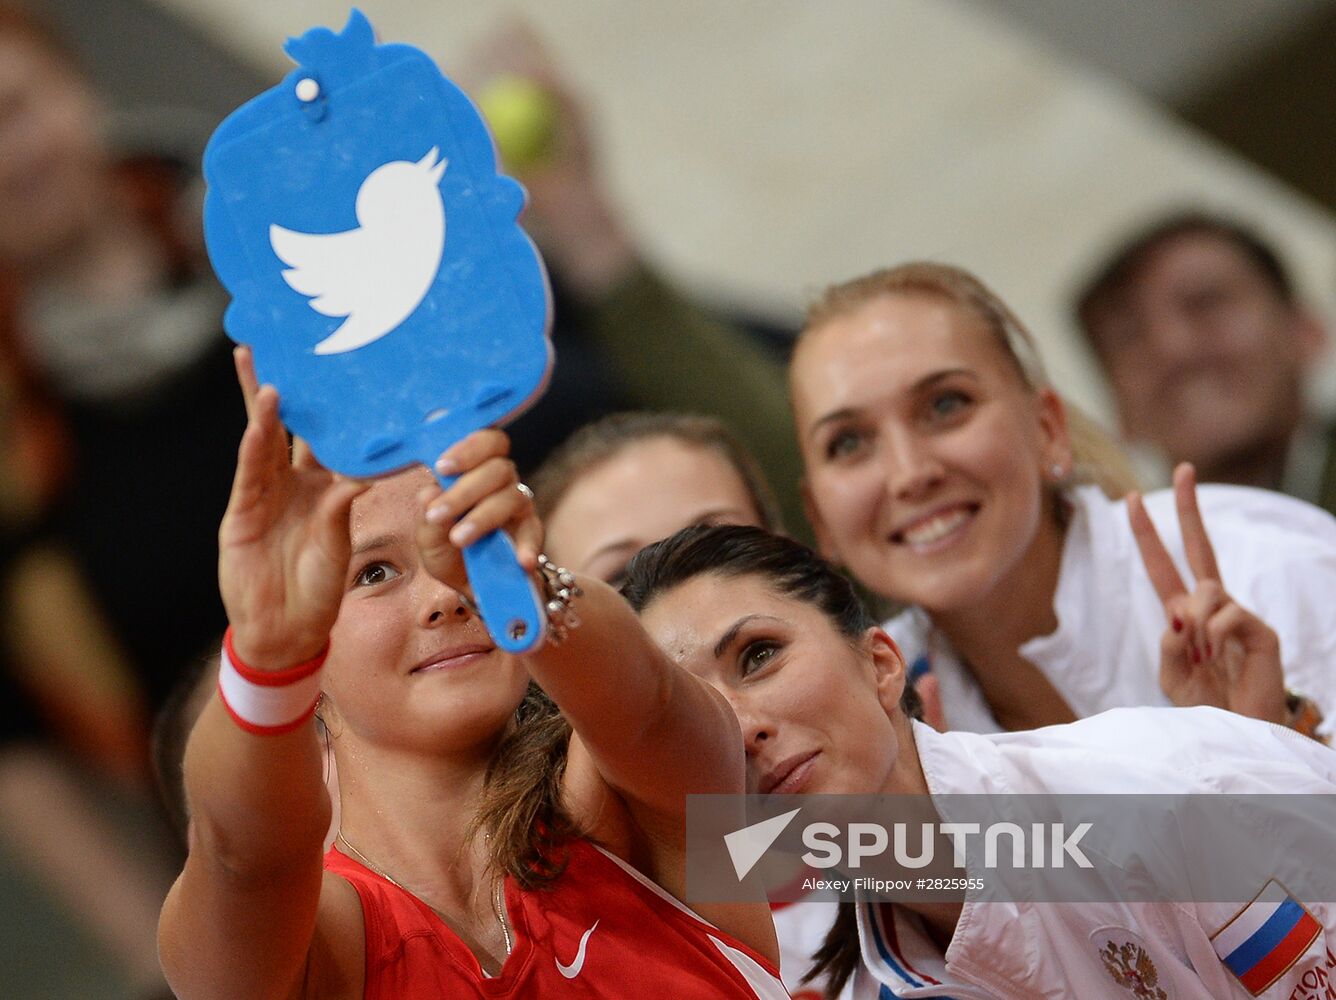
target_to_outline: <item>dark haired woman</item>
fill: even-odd
[[[192,825],[190,857],[162,912],[161,952],[169,980],[180,998],[624,997],[648,993],[677,997],[780,998],[773,931],[765,905],[684,906],[684,795],[689,791],[742,791],[743,767],[735,720],[722,699],[660,654],[617,593],[595,580],[537,572],[556,616],[547,642],[522,658],[497,650],[472,607],[457,548],[490,529],[510,527],[523,563],[537,571],[540,528],[497,431],[480,432],[455,446],[441,460],[460,479],[444,494],[425,470],[409,471],[367,487],[334,478],[304,456],[291,466],[272,387],[253,394],[233,492],[220,534],[220,585],[231,624],[218,688],[191,736],[185,765]],[[313,717],[317,696],[339,768],[342,820],[335,848],[321,858],[330,809]],[[532,686],[535,679],[562,705],[561,714]]]
[[[743,731],[750,789],[764,793],[1008,794],[1015,793],[1336,793],[1336,753],[1290,730],[1211,708],[1121,708],[1071,724],[1014,734],[939,733],[910,718],[903,659],[892,639],[872,622],[847,581],[804,546],[747,527],[690,528],[645,550],[631,562],[623,590],[650,634],[682,667],[714,686],[732,705]],[[843,910],[817,960],[833,997],[853,975],[855,998],[951,996],[961,998],[1115,997],[1140,984],[1137,996],[1207,1000],[1237,996],[1291,997],[1300,983],[1326,975],[1336,932],[1336,906],[1290,900],[1295,936],[1259,942],[1246,933],[1273,892],[1268,882],[1253,904],[1118,902],[1067,904],[981,902],[959,897],[941,902],[883,905],[867,902]],[[1295,812],[1274,827],[1242,808],[1237,823],[1261,844],[1290,847],[1274,877],[1325,867],[1336,848],[1336,832]],[[1217,843],[1185,843],[1171,816],[1169,834],[1150,845],[1146,857],[1209,858]],[[1241,608],[1233,632],[1266,627]]]

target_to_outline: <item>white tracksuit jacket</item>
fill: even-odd
[[[864,963],[855,977],[854,996],[860,1000],[900,997],[1016,998],[1109,998],[1113,1000],[1215,1000],[1261,996],[1278,1000],[1336,999],[1336,904],[1288,897],[1281,883],[1260,878],[1254,903],[966,903],[944,957],[913,915],[889,904],[859,903],[859,931]],[[1068,725],[1012,734],[940,733],[916,723],[914,733],[928,787],[934,795],[969,793],[1137,793],[1336,794],[1336,752],[1286,729],[1212,709],[1121,708]],[[1256,831],[1270,844],[1308,838],[1297,865],[1336,865],[1336,830],[1322,826],[1304,831],[1300,819]],[[1183,843],[1171,834],[1157,848],[1201,859],[1212,843]],[[1299,918],[1286,946],[1277,948],[1271,940],[1286,915]],[[1226,964],[1223,953],[1250,977],[1246,982]]]

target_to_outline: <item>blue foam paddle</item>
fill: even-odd
[[[230,337],[253,348],[257,374],[280,390],[282,420],[329,469],[357,478],[386,474],[419,462],[431,467],[442,451],[472,431],[512,419],[542,393],[551,369],[550,294],[540,255],[516,221],[526,198],[518,182],[499,174],[495,148],[478,110],[423,52],[406,44],[377,44],[366,16],[354,9],[342,33],[316,27],[284,46],[298,66],[280,84],[238,108],[218,128],[205,151],[205,234],[214,268],[233,297],[224,322]],[[464,560],[481,614],[498,646],[516,652],[531,648],[545,633],[543,606],[505,533],[493,532],[464,549]]]

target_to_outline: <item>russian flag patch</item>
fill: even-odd
[[[1212,943],[1217,955],[1253,996],[1258,996],[1278,980],[1310,947],[1322,931],[1321,924],[1275,879],[1269,881],[1260,893],[1227,924],[1212,936]]]

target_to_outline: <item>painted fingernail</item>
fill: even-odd
[[[1191,659],[1194,664],[1201,662],[1201,655],[1199,650],[1198,650],[1195,645],[1191,647]]]
[[[435,524],[439,524],[448,519],[450,512],[449,507],[444,504],[438,504],[427,509],[425,517],[428,522]]]
[[[462,548],[468,545],[476,536],[477,530],[473,524],[469,522],[465,522],[456,526],[451,532],[449,537],[451,542],[458,547]]]
[[[1175,616],[1172,620],[1172,628],[1175,633],[1180,633],[1183,629],[1183,622],[1179,617]]]
[[[451,475],[458,472],[458,463],[454,458],[447,456],[442,456],[435,464],[434,468],[437,473],[441,475]]]

